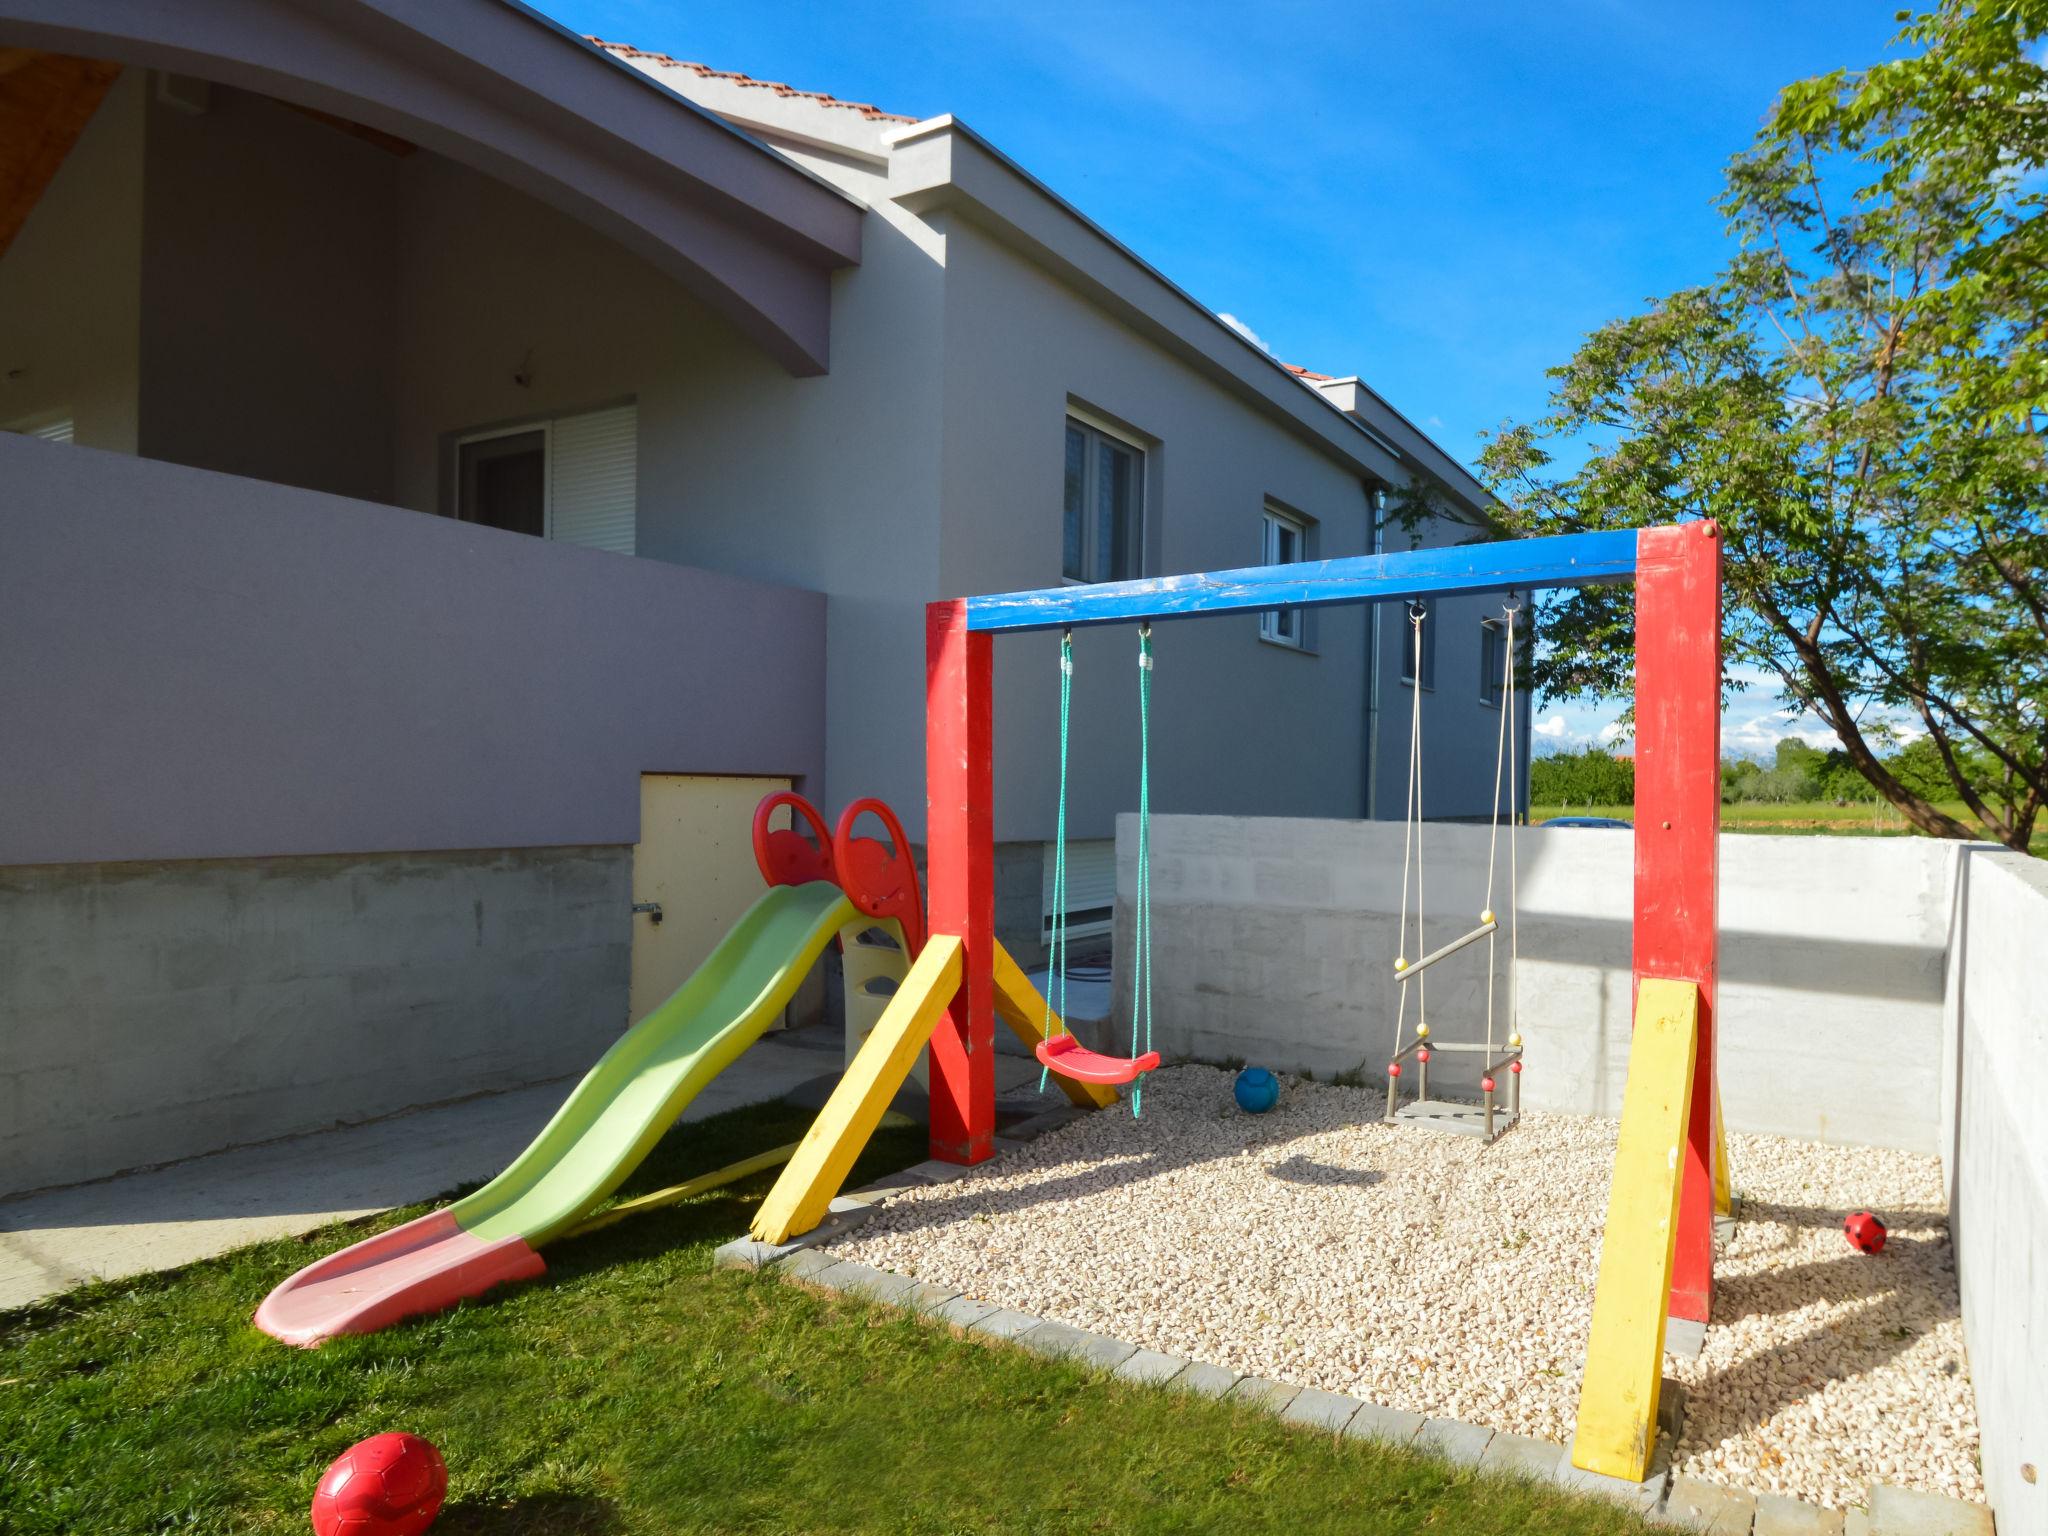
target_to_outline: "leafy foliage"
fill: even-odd
[[[1536,758],[1530,763],[1530,799],[1533,804],[1575,806],[1604,805],[1622,806],[1634,804],[1634,762],[1629,759],[1617,758],[1596,746],[1576,753],[1564,753]]]
[[[2048,0],[1948,0],[1904,29],[1913,57],[1798,82],[1784,91],[1752,146],[1729,164],[1723,206],[1739,248],[1718,277],[1599,329],[1557,370],[1548,414],[1492,436],[1482,458],[1511,530],[1535,534],[1716,519],[1724,545],[1729,659],[1764,670],[1788,699],[1835,731],[1846,764],[1921,831],[1958,838],[1977,834],[1934,802],[1958,797],[1992,837],[2022,849],[2048,796],[2048,373],[2048,73],[2031,53],[2048,26]],[[1534,682],[1548,698],[1625,693],[1633,659],[1633,604],[1626,590],[1590,589],[1546,598]],[[1880,717],[1905,712],[1921,725],[1942,777],[1894,774]],[[1564,469],[1555,450],[1566,443],[1591,449],[1579,469]]]

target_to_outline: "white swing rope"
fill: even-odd
[[[1421,710],[1424,608],[1411,604],[1407,614],[1412,629],[1412,661],[1411,718],[1401,903],[1398,939],[1401,953],[1408,953],[1409,882],[1412,867],[1416,900],[1413,954],[1424,954],[1423,931],[1424,890],[1421,839]],[[1393,1059],[1398,1060],[1405,1044],[1409,987],[1402,986],[1400,991]],[[1417,978],[1417,1026],[1427,1025],[1426,994],[1427,972]]]
[[[1515,669],[1515,623],[1520,604],[1503,604],[1506,650],[1490,826],[1485,911],[1493,914],[1497,847],[1507,763],[1515,759],[1517,740]],[[1507,809],[1510,820],[1510,910],[1509,914],[1510,958],[1507,986],[1507,1019],[1510,1036],[1514,1033],[1515,967],[1518,956],[1518,850],[1512,827],[1514,785],[1507,785]],[[1495,1034],[1495,993],[1499,990],[1497,962],[1498,925],[1488,936],[1488,973],[1486,1035],[1486,1062],[1493,1061]]]

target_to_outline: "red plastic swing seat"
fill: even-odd
[[[1047,1068],[1069,1079],[1111,1085],[1128,1084],[1144,1073],[1159,1068],[1161,1059],[1157,1051],[1148,1051],[1134,1058],[1105,1055],[1083,1047],[1073,1035],[1060,1035],[1039,1042],[1035,1048],[1036,1057]]]

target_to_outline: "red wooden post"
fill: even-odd
[[[1633,982],[1650,976],[1698,983],[1700,1000],[1694,1087],[1681,1194],[1669,1314],[1681,1319],[1708,1321],[1712,1299],[1716,1085],[1714,1023],[1717,965],[1720,680],[1720,543],[1715,523],[1647,529],[1639,535],[1636,586],[1636,751]]]
[[[992,640],[989,634],[969,632],[964,601],[941,601],[927,605],[927,845],[930,933],[959,935],[964,945],[962,985],[929,1042],[930,1150],[934,1159],[971,1165],[991,1158],[994,1148],[992,734]]]

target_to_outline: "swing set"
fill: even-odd
[[[1715,1067],[1720,675],[1720,539],[1711,522],[1651,529],[1595,532],[940,601],[927,606],[927,839],[930,948],[948,968],[929,996],[930,1151],[935,1159],[969,1166],[995,1155],[994,1021],[998,1011],[1016,1029],[1018,981],[994,937],[993,642],[997,635],[1130,623],[1140,627],[1141,780],[1132,1049],[1124,1058],[1087,1050],[1053,1024],[1052,998],[1043,999],[1038,1059],[1074,1087],[1131,1083],[1136,1110],[1144,1073],[1159,1064],[1150,1042],[1149,889],[1149,710],[1153,624],[1227,613],[1490,594],[1635,581],[1637,622],[1633,971],[1635,1025],[1572,1461],[1584,1469],[1639,1481],[1654,1443],[1666,1316],[1706,1322],[1712,1304],[1714,1215],[1728,1204]],[[1422,987],[1427,970],[1467,944],[1497,937],[1489,877],[1488,906],[1477,929],[1399,968],[1418,999],[1417,1042],[1426,1041]],[[1055,971],[1063,976],[1064,793],[1072,645],[1062,642],[1061,842],[1055,869]],[[1421,950],[1420,763],[1411,754],[1410,837],[1415,852],[1416,942]],[[1489,1023],[1486,1064],[1520,1066],[1520,1043],[1508,1014],[1509,1055],[1496,1057]],[[1515,864],[1509,836],[1509,998],[1513,997]],[[1494,817],[1497,837],[1510,705],[1505,699]]]
[[[1399,936],[1402,953],[1392,963],[1399,994],[1393,1055],[1388,1063],[1385,1119],[1478,1136],[1489,1143],[1519,1122],[1523,1045],[1515,1020],[1518,949],[1518,848],[1513,834],[1518,754],[1516,621],[1521,605],[1511,600],[1501,606],[1505,649],[1489,833],[1484,904],[1475,928],[1425,953],[1422,779],[1422,688],[1412,688]],[[1446,1042],[1432,1034],[1427,1001],[1428,969],[1482,939],[1487,943],[1485,1034],[1483,1041]],[[1481,1106],[1428,1097],[1429,1064],[1436,1053],[1479,1053]],[[1504,979],[1499,962],[1499,923],[1495,909],[1495,884],[1502,817],[1508,821],[1508,955]],[[1416,604],[1408,609],[1415,677],[1421,677],[1428,609]],[[1400,1088],[1404,1062],[1412,1057],[1416,1070],[1415,1099],[1402,1106]],[[1496,1055],[1496,999],[1501,999],[1505,1039]],[[1497,1107],[1498,1080],[1504,1068],[1509,1084],[1505,1111]],[[1413,1036],[1408,1033],[1410,997],[1416,1002]]]

